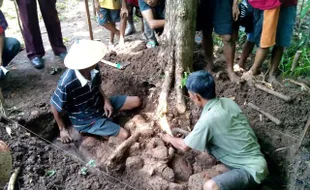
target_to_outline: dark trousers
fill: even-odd
[[[17,39],[13,38],[5,37],[4,40],[4,44],[2,56],[3,66],[7,66],[12,59],[19,53],[20,49],[21,46],[19,41]]]
[[[33,59],[35,57],[43,57],[45,53],[40,30],[37,12],[36,0],[18,0],[18,6],[20,11],[20,15],[23,26],[23,35],[25,39],[25,43],[26,47],[27,55],[29,59]],[[52,49],[56,55],[66,52],[66,48],[63,43],[60,23],[57,12],[56,7],[56,0],[38,0],[40,9],[42,14],[43,18],[47,31],[49,39]]]

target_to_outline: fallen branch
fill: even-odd
[[[291,101],[292,99],[292,98],[281,93],[275,91],[264,86],[259,84],[255,84],[255,87],[260,90],[264,91],[277,97],[287,102]]]
[[[135,132],[135,133],[122,143],[118,146],[116,150],[112,153],[108,159],[108,165],[110,166],[115,165],[115,164],[120,162],[124,156],[126,151],[132,146],[132,144],[136,142],[140,136],[142,134],[139,132]]]
[[[282,81],[285,82],[285,81],[290,82],[297,85],[301,86],[301,90],[304,91],[306,91],[310,93],[310,89],[306,84],[302,82],[298,82],[291,79],[286,79]]]
[[[19,166],[13,173],[11,176],[11,177],[8,184],[8,190],[14,190],[14,188],[17,177],[18,176],[21,169]]]
[[[298,145],[297,149],[299,149],[300,148],[305,137],[309,131],[310,125],[310,118],[309,118],[304,129],[303,133]]]
[[[300,56],[302,52],[301,50],[298,50],[295,55],[293,61],[291,68],[291,72],[293,72],[295,69],[298,63]]]
[[[262,110],[257,106],[251,103],[248,103],[248,106],[264,115],[265,116],[270,120],[276,124],[277,125],[281,125],[282,123],[281,121],[272,115]]]

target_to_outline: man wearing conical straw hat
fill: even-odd
[[[60,114],[66,111],[75,129],[81,133],[91,134],[106,137],[115,136],[123,140],[128,139],[129,133],[127,130],[112,122],[109,118],[117,111],[130,110],[140,106],[141,104],[140,98],[136,96],[114,96],[107,98],[101,87],[101,80],[100,73],[97,69],[97,64],[104,56],[107,50],[106,46],[100,42],[88,40],[77,40],[72,46],[64,61],[65,66],[68,68],[61,77],[59,81],[56,89],[51,99],[51,109],[60,131],[60,138],[63,143],[68,143],[72,140],[67,130],[64,122]]]

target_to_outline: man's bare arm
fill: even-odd
[[[56,121],[60,131],[64,129],[65,127],[65,125],[62,118],[60,114],[57,110],[52,104],[51,106],[51,110]]]
[[[173,137],[167,134],[164,134],[161,136],[164,141],[171,144],[176,148],[179,150],[183,151],[184,152],[188,151],[191,148],[189,147],[188,147],[185,143],[184,139],[178,138]]]
[[[162,28],[163,28],[165,24],[165,20],[163,19],[158,20],[154,19],[153,13],[151,9],[148,10],[144,11],[142,11],[143,18],[147,21],[147,22],[151,29]]]

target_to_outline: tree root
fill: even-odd
[[[265,112],[262,110],[257,106],[251,103],[248,103],[248,106],[264,115],[270,120],[276,124],[277,125],[281,125],[282,123],[281,121],[269,113]]]
[[[18,176],[21,169],[22,168],[18,167],[11,176],[11,177],[8,184],[8,190],[14,190],[15,184],[17,177]]]
[[[259,84],[255,84],[255,87],[260,90],[264,91],[277,97],[287,102],[291,101],[292,99],[292,98],[281,93],[275,91],[264,86]]]
[[[301,90],[304,91],[308,92],[309,93],[310,93],[310,89],[306,84],[302,82],[298,82],[294,80],[290,79],[287,79],[283,80],[283,82],[287,82],[286,81],[297,85],[301,86]]]
[[[305,137],[309,131],[310,125],[310,118],[309,118],[304,129],[303,133],[298,145],[297,150],[300,148]]]
[[[126,151],[136,142],[141,135],[141,133],[140,132],[136,132],[126,140],[118,146],[116,150],[112,153],[108,159],[107,164],[107,165],[111,167],[112,166],[116,165],[118,163],[122,160],[124,156]]]
[[[174,136],[178,133],[179,133],[185,136],[186,137],[190,132],[187,131],[180,128],[173,128],[172,131],[173,136]]]

